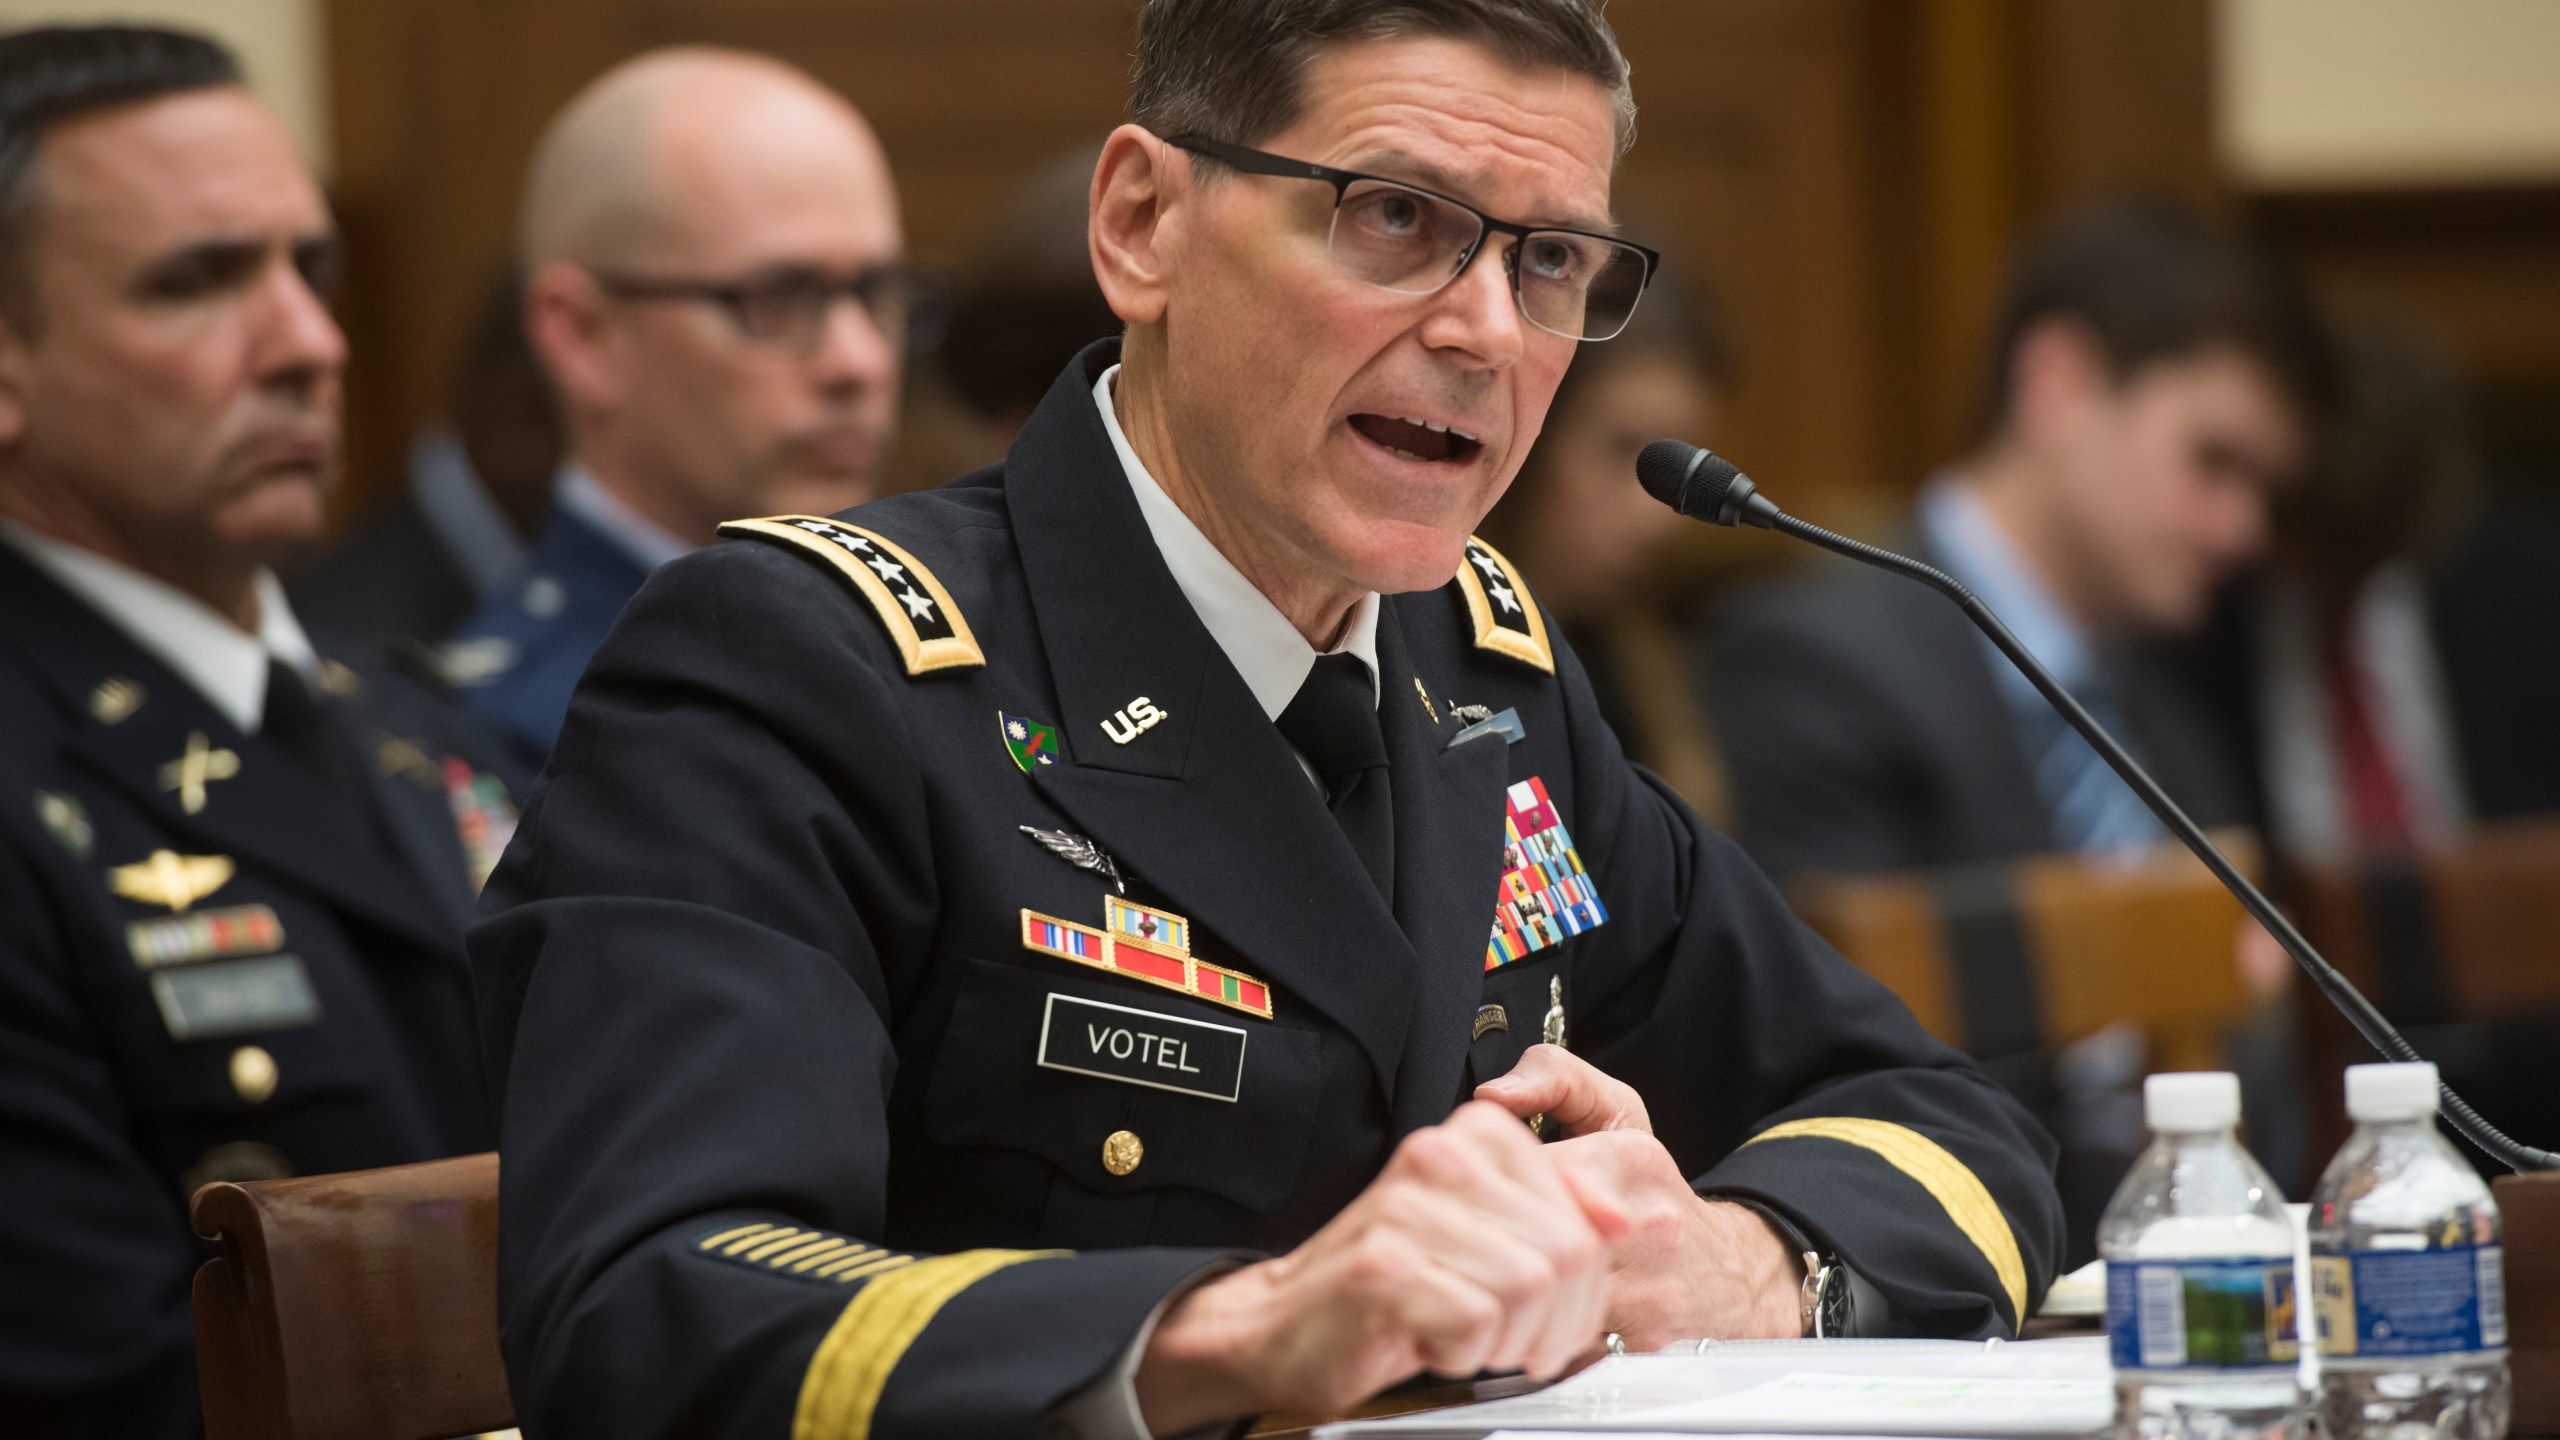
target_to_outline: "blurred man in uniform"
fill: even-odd
[[[1741,854],[1620,754],[1575,660],[1509,563],[1469,534],[1518,469],[1576,346],[1616,336],[1644,291],[1655,257],[1611,236],[1611,174],[1634,117],[1624,59],[1592,0],[1151,0],[1140,13],[1133,116],[1107,140],[1094,180],[1089,243],[1126,340],[1092,346],[1061,375],[999,468],[848,512],[733,523],[733,541],[666,567],[637,597],[577,692],[548,783],[473,943],[503,1121],[501,1323],[519,1413],[556,1433],[878,1436],[1172,1433],[1264,1410],[1334,1408],[1420,1372],[1558,1371],[1604,1342],[1836,1332],[2009,1335],[2038,1302],[2058,1240],[2046,1142],[2000,1090],[1798,924]]]
[[[560,467],[562,442],[553,388],[529,349],[522,316],[522,278],[511,264],[494,276],[481,297],[452,374],[445,415],[417,433],[406,458],[405,483],[327,557],[287,582],[296,609],[322,628],[404,646],[433,647],[477,610],[520,584],[531,545],[547,516]]]
[[[190,1233],[187,1198],[200,1184],[415,1162],[490,1144],[460,944],[474,891],[514,824],[509,799],[462,733],[466,718],[358,653],[314,648],[269,567],[317,541],[337,468],[344,341],[326,306],[338,245],[325,204],[281,123],[243,90],[232,57],[208,41],[160,29],[29,30],[0,40],[0,737],[0,1129],[10,1190],[0,1229],[0,1428],[12,1435],[179,1436],[198,1433],[189,1282],[209,1250]]]
[[[447,671],[536,764],[550,750],[575,682],[623,605],[656,566],[710,540],[722,519],[781,510],[833,511],[870,495],[892,434],[912,288],[888,163],[866,124],[839,96],[780,61],[734,52],[683,48],[640,57],[595,80],[552,124],[534,158],[520,226],[527,328],[562,401],[570,460],[524,578],[465,622],[446,649]]]

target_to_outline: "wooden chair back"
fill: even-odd
[[[193,1197],[192,1224],[222,1249],[196,1273],[193,1293],[207,1440],[439,1440],[506,1429],[515,1422],[498,1346],[495,1297],[498,1158],[484,1154],[413,1165],[291,1180],[207,1185]]]
[[[2560,1115],[2554,1096],[2554,1031],[2560,1029],[2560,819],[2505,821],[2476,827],[2456,843],[2402,859],[2294,867],[2288,892],[2306,934],[2446,1075],[2486,1117],[2510,1133],[2545,1144]],[[2342,1066],[2374,1058],[2370,1048],[2324,1005],[2311,1005],[2305,1030],[2312,1087],[2312,1153],[2331,1153],[2349,1132],[2336,1076]]]
[[[2542,819],[2479,825],[2458,842],[2403,861],[2301,866],[2292,885],[2306,933],[2340,969],[2400,1024],[2505,1020],[2524,1015],[2560,1015],[2560,820]]]
[[[1798,913],[1848,958],[1892,988],[1931,1032],[1980,1056],[2056,1050],[2121,1020],[2146,1031],[2155,1069],[2221,1068],[2220,1039],[2252,1006],[2236,962],[2243,910],[2202,865],[2183,852],[2162,851],[2135,863],[2092,862],[2062,855],[1933,874],[1806,878],[1789,891]],[[2259,863],[2254,843],[2226,838],[2225,847],[2246,870]]]

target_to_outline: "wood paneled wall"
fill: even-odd
[[[1724,302],[1745,369],[1719,444],[1807,512],[1850,521],[1890,503],[1954,448],[1973,379],[1971,350],[2015,228],[2058,201],[2123,181],[2212,195],[2208,0],[1615,0],[1609,10],[1636,68],[1642,136],[1621,177],[1621,204],[1655,217]],[[952,258],[1013,185],[1058,151],[1098,135],[1121,117],[1132,0],[329,0],[338,203],[350,244],[352,510],[386,483],[413,428],[436,411],[474,292],[504,256],[526,156],[546,117],[586,80],[621,57],[668,42],[705,41],[761,48],[798,63],[850,95],[879,129],[899,175],[914,250],[927,261]]]

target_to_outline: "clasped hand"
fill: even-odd
[[[1409,1134],[1372,1185],[1299,1249],[1207,1282],[1175,1302],[1158,1325],[1137,1370],[1138,1401],[1151,1429],[1162,1435],[1223,1418],[1275,1410],[1330,1414],[1420,1372],[1460,1378],[1484,1370],[1520,1370],[1544,1378],[1566,1372],[1614,1330],[1636,1349],[1690,1336],[1757,1337],[1798,1334],[1797,1261],[1754,1211],[1698,1197],[1658,1139],[1637,1092],[1556,1046],[1539,1045],[1442,1124]],[[1568,1138],[1542,1145],[1521,1120],[1541,1113]]]

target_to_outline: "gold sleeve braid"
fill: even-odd
[[[2011,1226],[1990,1192],[1969,1168],[1929,1137],[1900,1124],[1863,1117],[1812,1117],[1782,1123],[1752,1138],[1746,1145],[1793,1138],[1822,1138],[1853,1145],[1875,1154],[1923,1187],[1989,1263],[2010,1302],[2013,1329],[2025,1319],[2027,1290],[2025,1266]]]
[[[804,1378],[795,1413],[792,1440],[867,1440],[881,1395],[894,1368],[942,1308],[963,1290],[1001,1269],[1030,1260],[1063,1257],[1071,1252],[981,1249],[927,1259],[875,1276],[846,1306],[819,1345]]]

